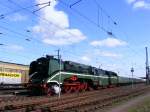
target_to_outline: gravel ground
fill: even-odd
[[[140,103],[144,101],[146,99],[150,99],[150,92],[148,93],[144,94],[146,95],[139,96],[126,102],[116,106],[116,107],[113,108],[107,111],[104,112],[128,112],[129,109],[135,107]]]

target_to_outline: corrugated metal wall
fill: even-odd
[[[12,82],[13,84],[14,82],[19,83],[27,83],[29,79],[28,73],[29,71],[29,66],[27,65],[16,64],[14,63],[4,62],[0,61],[0,74],[1,72],[0,79],[1,83],[0,81],[1,84],[4,80],[7,84],[7,80],[9,84],[10,83]],[[17,73],[22,75],[19,77],[15,77],[12,75],[6,75],[9,74],[15,74],[13,73]]]

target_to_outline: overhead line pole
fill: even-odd
[[[133,65],[131,69],[132,77],[132,89],[133,87],[133,82],[134,84],[133,79],[133,74],[134,70]]]
[[[59,62],[59,93],[58,97],[60,98],[61,94],[61,83],[60,85],[61,81],[61,60],[60,49],[58,49],[57,52],[57,54]]]
[[[150,84],[150,73],[149,66],[148,53],[148,49],[149,48],[145,47],[146,51],[146,84]]]
[[[56,50],[57,52],[57,57],[59,60],[60,56],[60,49]]]

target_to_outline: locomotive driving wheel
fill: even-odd
[[[82,82],[80,89],[81,87],[81,91],[86,91],[88,87],[88,85],[85,81],[83,84]]]
[[[64,92],[67,93],[71,93],[71,86],[67,85],[64,85]]]
[[[74,82],[72,83],[64,83],[64,91],[65,93],[78,92],[86,91],[88,88],[88,84],[86,82],[82,83],[78,82]]]
[[[65,93],[78,92],[79,90],[79,82],[77,83],[73,82],[75,83],[64,83],[64,91]]]
[[[80,92],[82,92],[88,90],[88,83],[86,82],[84,82],[80,84]]]
[[[88,90],[89,87],[87,82],[82,79],[80,79],[75,75],[71,76],[70,78],[66,79],[63,85],[63,89],[65,93],[78,92],[80,92]]]
[[[54,93],[51,87],[48,87],[46,92],[47,96],[52,96]]]

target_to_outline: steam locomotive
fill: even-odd
[[[29,90],[34,93],[40,93],[50,95],[54,94],[58,94],[60,92],[68,93],[73,92],[77,92],[89,90],[96,89],[100,87],[102,88],[111,87],[122,85],[128,85],[132,83],[139,83],[144,82],[140,79],[133,79],[125,77],[118,76],[117,73],[114,72],[101,69],[87,65],[82,64],[70,61],[64,61],[57,59],[52,56],[48,56],[48,54],[46,57],[42,57],[38,59],[35,61],[31,62],[30,67],[29,74],[30,80],[29,78],[29,83],[27,86],[28,90]]]

